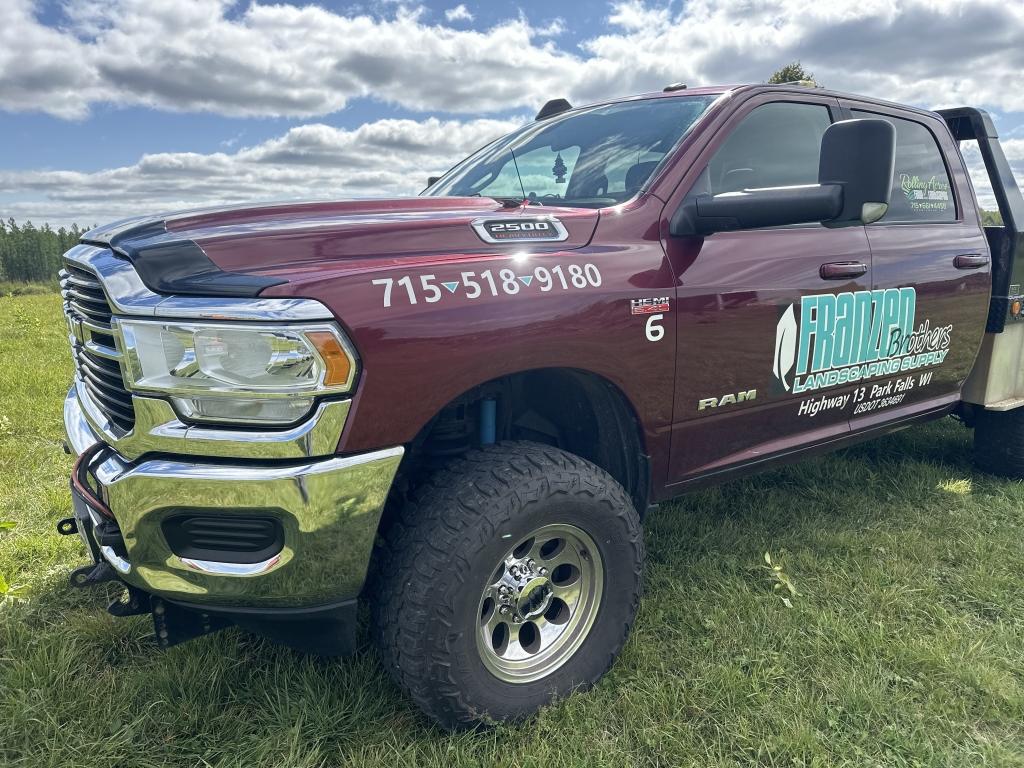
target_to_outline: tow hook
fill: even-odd
[[[85,588],[106,582],[118,580],[118,576],[114,569],[104,560],[98,563],[82,566],[73,570],[69,576],[70,586],[77,588]]]
[[[74,517],[69,517],[59,521],[56,526],[57,532],[61,535],[69,536],[78,534],[78,520]]]
[[[148,594],[134,587],[127,586],[123,595],[110,603],[107,609],[112,616],[120,618],[151,613],[151,599]]]

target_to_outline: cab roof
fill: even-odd
[[[766,92],[801,94],[811,93],[838,99],[850,99],[865,103],[873,104],[936,117],[936,113],[930,110],[868,96],[795,83],[783,84],[749,83],[745,84],[714,85],[691,87],[680,87],[610,99],[585,106],[593,106],[597,104],[607,104],[654,98],[673,98],[706,95],[749,95]]]

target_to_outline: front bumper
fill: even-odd
[[[111,449],[91,468],[102,497],[116,519],[123,539],[123,552],[99,551],[126,584],[161,598],[214,608],[298,609],[350,600],[358,595],[364,582],[380,517],[404,451],[402,446],[360,455],[283,462],[211,460],[201,464],[189,456],[139,458],[133,462]],[[256,563],[233,563],[183,557],[173,551],[160,524],[168,517],[181,513],[269,516],[279,520],[284,533],[280,551]],[[64,418],[69,447],[78,456],[101,440],[85,415],[74,387],[65,402]]]

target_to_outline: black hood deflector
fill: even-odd
[[[161,294],[236,297],[256,297],[263,289],[288,282],[285,280],[223,271],[213,262],[196,242],[167,231],[165,221],[158,218],[136,219],[119,222],[92,230],[84,234],[80,242],[109,248],[130,261],[143,282],[150,290]]]

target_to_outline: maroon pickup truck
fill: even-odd
[[[357,600],[368,602],[383,663],[425,712],[447,727],[523,717],[552,698],[596,682],[612,664],[633,624],[641,589],[644,515],[654,504],[693,489],[951,414],[973,429],[982,469],[1024,475],[1023,202],[987,114],[970,108],[932,112],[804,86],[756,86],[666,90],[577,108],[560,99],[548,103],[533,123],[478,150],[414,198],[265,205],[132,219],[94,230],[68,252],[61,278],[76,375],[64,408],[75,511],[57,529],[82,536],[93,561],[71,574],[75,587],[114,581],[125,588],[109,610],[116,615],[152,614],[157,640],[164,648],[230,624],[306,650],[335,654],[353,649]],[[985,162],[1004,225],[985,228],[958,142],[974,142]]]

